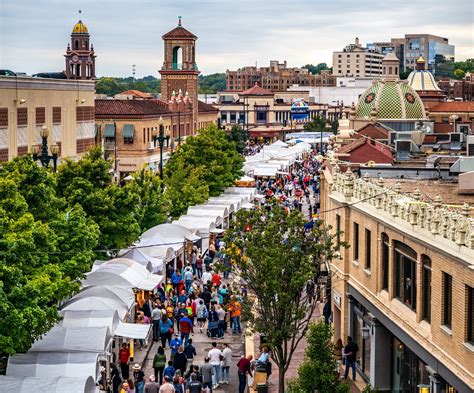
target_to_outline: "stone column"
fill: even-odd
[[[348,307],[347,324],[348,322],[347,331],[347,335],[353,337],[354,329],[353,331],[354,322],[353,324],[354,312],[354,299],[350,294],[348,297]],[[346,337],[341,337],[344,343],[345,341],[346,343]]]
[[[392,370],[390,366],[391,362],[391,334],[377,319],[373,319],[372,327],[371,328],[372,332],[370,338],[371,342],[370,355],[370,382],[373,387],[377,388],[379,392],[390,392],[391,388],[391,372]]]
[[[427,366],[426,365],[426,369],[429,374],[430,384],[430,393],[441,393],[442,385],[442,381],[440,375],[435,372],[431,367]]]
[[[392,300],[395,296],[395,284],[396,274],[394,251],[393,240],[389,238],[389,265],[388,263],[389,275],[388,286],[389,300]]]
[[[422,255],[418,253],[417,257],[416,268],[416,303],[417,301],[416,308],[416,319],[418,323],[421,322],[423,313],[423,276],[423,266]]]

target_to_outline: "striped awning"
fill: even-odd
[[[132,124],[126,124],[123,126],[122,133],[123,138],[134,138],[134,130],[135,132],[134,125]]]
[[[104,137],[109,138],[114,138],[115,136],[115,125],[113,124],[106,124],[104,130]]]

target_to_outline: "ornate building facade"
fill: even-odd
[[[80,79],[82,80],[95,79],[95,60],[96,56],[94,52],[94,47],[90,43],[90,36],[87,27],[80,19],[73,28],[71,36],[71,41],[66,50],[65,59],[66,64],[65,67],[67,79]]]

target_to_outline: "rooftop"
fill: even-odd
[[[163,104],[160,100],[132,100],[110,99],[97,99],[95,102],[95,116],[102,116],[133,115],[140,116],[161,115],[171,113]]]
[[[133,90],[133,89],[131,90],[127,90],[117,94],[118,95],[132,95],[141,98],[150,98],[152,97],[151,94],[137,90]]]
[[[181,17],[179,17],[178,22],[178,26],[168,32],[162,36],[163,39],[178,38],[184,38],[197,39],[197,36],[196,36],[192,33],[183,27],[182,26],[181,21]]]
[[[474,112],[474,101],[464,101],[466,102],[458,101],[452,101],[450,102],[443,102],[430,108],[428,112]]]
[[[265,89],[261,87],[256,83],[253,87],[246,90],[240,93],[240,95],[251,96],[274,96],[274,93],[269,90]]]

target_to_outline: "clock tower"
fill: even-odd
[[[80,19],[75,25],[72,31],[71,38],[71,43],[68,45],[65,56],[66,66],[66,75],[67,79],[79,79],[86,80],[95,78],[95,57],[93,45],[90,45],[90,37],[86,26]]]
[[[179,17],[178,26],[162,36],[164,43],[164,60],[163,65],[160,71],[161,77],[161,99],[168,102],[174,98],[176,93],[180,91],[187,96],[190,101],[192,112],[192,120],[191,134],[193,134],[197,127],[198,105],[198,77],[200,73],[195,60],[195,48],[197,37],[182,26],[181,17]]]

